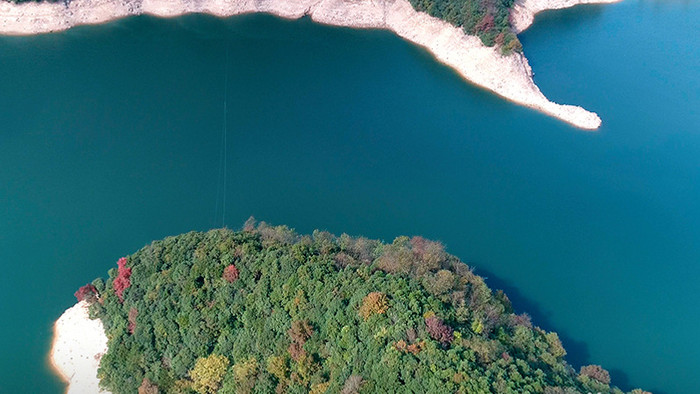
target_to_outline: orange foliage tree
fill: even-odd
[[[380,292],[371,292],[364,298],[361,306],[359,310],[359,314],[364,320],[368,320],[372,315],[377,314],[381,314],[385,313],[388,309],[388,303],[387,298],[385,294]]]

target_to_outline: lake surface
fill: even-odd
[[[46,362],[55,318],[74,303],[73,291],[112,268],[120,257],[164,236],[221,226],[238,227],[250,216],[306,232],[317,228],[390,240],[400,234],[418,234],[443,241],[452,253],[475,265],[491,286],[505,288],[519,311],[528,311],[537,325],[560,332],[572,364],[597,363],[611,370],[614,382],[626,389],[640,386],[658,393],[688,393],[700,386],[698,329],[700,321],[700,97],[699,1],[626,1],[617,5],[585,7],[543,14],[521,38],[542,92],[555,101],[579,104],[600,114],[604,122],[598,134],[583,132],[466,84],[422,50],[383,31],[357,31],[257,15],[222,20],[199,15],[167,20],[142,17],[36,37],[0,37],[0,260],[4,272],[0,277],[0,370],[1,392],[60,393],[63,387]],[[227,210],[222,214],[220,163],[225,73],[228,69]]]

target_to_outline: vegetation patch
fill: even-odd
[[[413,7],[418,10],[462,28],[466,34],[478,36],[486,46],[499,45],[503,54],[522,51],[522,46],[512,28],[510,17],[515,0],[409,0]]]
[[[119,262],[118,268],[111,269],[107,280],[98,279],[75,295],[91,302],[91,314],[103,320],[110,346],[102,359],[99,374],[103,387],[115,393],[363,393],[386,392],[477,393],[487,392],[520,393],[621,392],[610,385],[609,373],[598,366],[586,366],[577,374],[563,359],[566,353],[557,335],[534,327],[526,315],[515,315],[505,294],[492,292],[467,265],[444,251],[443,245],[417,237],[398,237],[392,244],[319,231],[301,236],[286,227],[248,222],[242,231],[214,230],[204,233],[194,232],[157,241]]]

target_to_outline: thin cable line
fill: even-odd
[[[224,174],[223,183],[223,197],[222,220],[222,227],[225,227],[226,204],[227,198],[227,107],[228,85],[228,65],[229,51],[227,45],[226,49],[225,64],[224,92],[223,111],[224,120],[223,118],[223,176]]]

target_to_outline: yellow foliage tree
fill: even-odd
[[[241,393],[250,392],[254,385],[256,376],[258,371],[258,363],[256,357],[251,357],[245,361],[237,362],[233,367],[234,379],[237,384],[237,392]]]
[[[289,370],[289,368],[287,364],[287,360],[285,356],[270,356],[267,360],[267,371],[274,376],[281,382],[286,381]]]
[[[380,292],[371,292],[364,298],[361,306],[359,310],[359,314],[364,320],[368,320],[373,314],[381,314],[385,313],[388,309],[388,303],[387,298],[385,294]]]
[[[330,385],[330,382],[322,382],[324,383],[320,383],[312,384],[309,393],[312,394],[323,394],[327,392]]]
[[[211,354],[207,357],[201,357],[197,360],[193,369],[189,373],[192,383],[192,389],[201,394],[212,394],[217,392],[220,387],[221,382],[225,374],[229,364],[229,359],[222,355]]]

